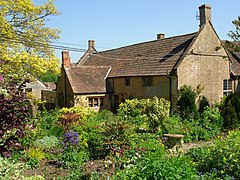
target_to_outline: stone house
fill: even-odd
[[[67,107],[76,106],[80,104],[98,110],[102,108],[113,110],[117,109],[120,103],[125,101],[125,99],[138,98],[146,98],[155,96],[164,98],[170,101],[172,110],[176,109],[177,95],[179,88],[186,84],[195,88],[200,84],[203,88],[202,95],[206,96],[212,104],[220,100],[223,96],[229,94],[238,89],[238,76],[240,72],[239,61],[232,54],[228,52],[219,38],[211,22],[211,7],[208,5],[203,5],[199,7],[200,15],[200,26],[198,31],[193,33],[166,38],[164,34],[158,34],[156,40],[136,44],[101,52],[97,52],[95,48],[95,41],[89,39],[87,51],[76,64],[71,63],[68,51],[62,51],[62,74],[59,80],[57,88],[57,96],[59,107]]]

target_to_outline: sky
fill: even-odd
[[[47,26],[60,29],[61,31],[60,38],[57,43],[65,43],[58,45],[83,49],[87,49],[88,40],[95,40],[95,44],[97,51],[102,51],[147,41],[155,40],[158,33],[164,33],[166,37],[181,35],[198,31],[199,27],[199,21],[196,16],[199,15],[198,6],[205,4],[209,4],[212,8],[211,19],[214,27],[219,36],[223,40],[231,40],[227,35],[230,30],[234,30],[235,28],[232,22],[235,19],[240,15],[240,0],[209,0],[205,1],[201,0],[55,0],[54,3],[61,14],[57,16],[52,16],[48,18]],[[73,62],[77,62],[78,60],[83,54],[78,52],[70,51],[70,55]],[[37,4],[42,4],[48,0],[32,0]],[[61,56],[61,51],[57,50],[56,55],[60,58]]]

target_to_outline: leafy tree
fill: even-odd
[[[59,38],[59,30],[50,28],[45,26],[46,18],[50,15],[57,15],[58,13],[57,9],[53,4],[53,0],[50,0],[46,3],[42,5],[36,5],[30,0],[1,0],[0,3],[0,67],[0,73],[5,79],[11,77],[20,80],[25,79],[28,73],[36,77],[44,73],[48,70],[52,70],[54,73],[59,71],[58,65],[58,61],[54,53],[54,49],[51,47],[50,42]]]
[[[239,15],[237,19],[232,21],[232,22],[234,25],[236,29],[234,30],[236,31],[230,31],[228,35],[235,41],[240,41],[240,17]]]
[[[58,78],[57,74],[56,74],[51,71],[49,71],[44,74],[40,76],[40,79],[44,82],[57,82]]]

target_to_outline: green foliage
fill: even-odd
[[[75,168],[81,166],[83,163],[84,162],[89,159],[89,157],[88,153],[84,151],[79,151],[78,153],[77,149],[67,149],[69,150],[64,150],[61,154],[61,156],[59,160],[60,160],[62,164],[63,162],[63,167],[66,168]]]
[[[182,119],[197,118],[195,117],[199,114],[197,112],[196,99],[200,93],[202,89],[198,85],[197,89],[194,89],[190,86],[185,85],[179,89],[179,98],[177,104],[179,107],[179,113]]]
[[[163,121],[163,133],[166,134],[181,134],[182,132],[182,123],[180,117],[178,115],[174,115],[172,116],[171,116],[167,118]]]
[[[36,175],[34,176],[24,177],[23,180],[44,180],[46,179],[42,176],[40,175]]]
[[[31,148],[27,150],[26,153],[27,158],[32,158],[40,160],[44,159],[45,155],[45,153],[43,152],[44,151],[38,148]]]
[[[58,125],[58,121],[60,118],[60,114],[58,109],[53,110],[49,111],[44,110],[39,112],[37,116],[37,119],[34,123],[36,127],[35,138],[38,139],[42,138],[45,136],[54,136],[58,137],[63,135],[64,131],[63,132],[63,127],[59,126]]]
[[[203,140],[209,140],[217,136],[221,131],[222,127],[223,119],[217,107],[207,107],[198,119],[193,119],[185,120],[182,124],[182,133],[185,135],[184,140],[185,142]]]
[[[24,169],[24,165],[23,163],[19,163],[5,159],[0,156],[0,176],[1,180],[19,180],[23,178],[23,177],[22,173]]]
[[[198,111],[201,115],[203,113],[206,107],[209,107],[209,103],[208,99],[204,96],[200,96],[199,101],[199,106]]]
[[[56,148],[59,142],[57,137],[53,136],[45,136],[41,139],[38,139],[33,142],[33,145],[37,148],[47,151],[52,150],[50,149]]]
[[[159,127],[161,127],[163,120],[169,116],[170,102],[162,98],[152,97],[154,98],[148,99],[143,99],[139,100],[135,99],[131,100],[126,100],[126,102],[120,104],[118,111],[118,115],[124,119],[128,120],[128,121],[134,125],[136,125],[136,128],[139,130],[147,128],[146,131],[157,132]]]
[[[125,161],[123,170],[118,170],[116,174],[114,175],[113,179],[192,179],[196,178],[196,170],[193,164],[189,158],[180,156],[178,157],[168,157],[164,147],[159,140],[155,139],[148,138],[138,144],[136,149],[129,150],[131,151],[125,156],[129,158],[125,160]]]
[[[0,14],[1,28],[0,35],[2,43],[0,45],[0,59],[5,62],[0,66],[0,74],[7,78],[12,77],[23,80],[23,79],[27,78],[29,73],[34,76],[37,77],[48,70],[52,70],[54,72],[59,72],[58,60],[54,53],[54,49],[51,47],[50,42],[59,38],[59,30],[46,27],[45,21],[48,16],[53,15],[57,15],[58,11],[51,0],[41,5],[36,6],[32,0],[11,1],[7,0],[0,0]]]
[[[40,79],[44,82],[57,82],[58,78],[58,75],[54,73],[51,71],[47,71],[46,73],[40,76]]]
[[[222,114],[224,118],[223,126],[226,128],[231,128],[229,129],[237,128],[240,124],[240,94],[238,93],[234,93],[226,97],[226,99],[225,99],[222,111]]]
[[[232,21],[232,22],[236,29],[234,30],[236,31],[230,31],[228,35],[235,41],[240,41],[240,17],[239,15],[237,19]],[[239,47],[238,48],[239,50]]]
[[[194,160],[197,164],[197,168],[199,172],[210,175],[214,173],[215,178],[223,179],[230,176],[234,178],[235,179],[239,179],[240,177],[240,156],[239,158],[240,150],[240,131],[236,131],[238,132],[230,132],[228,137],[227,138],[216,141],[215,145],[214,146],[204,147],[199,148],[195,150],[190,150],[189,154]]]

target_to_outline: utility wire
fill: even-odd
[[[24,43],[19,39],[9,38],[2,36],[0,36],[0,41],[1,39],[0,44],[2,40],[4,42],[10,41],[18,44],[27,44],[36,46],[40,47],[47,48],[47,47],[59,50],[66,50],[78,52],[85,52],[88,50],[86,49],[78,48],[66,46],[55,45],[53,44],[49,44],[37,42],[28,41],[24,41]]]

